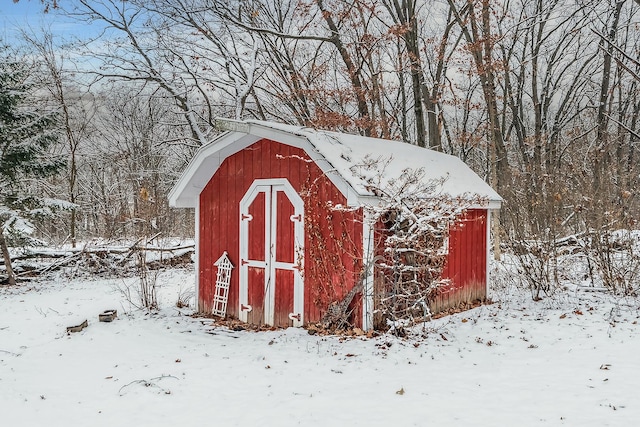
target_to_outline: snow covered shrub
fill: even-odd
[[[383,238],[382,250],[374,258],[372,267],[378,272],[374,293],[374,304],[378,308],[374,327],[391,327],[400,330],[405,326],[430,317],[430,303],[440,287],[447,283],[442,274],[448,253],[449,227],[457,221],[469,207],[484,202],[476,196],[468,194],[459,197],[453,197],[442,193],[441,188],[447,177],[429,181],[424,179],[424,169],[404,169],[401,179],[385,181],[369,171],[380,165],[380,160],[360,165],[364,176],[374,176],[368,179],[372,190],[380,199],[379,204],[365,207],[369,212],[377,234]]]
[[[531,291],[534,300],[539,300],[543,295],[551,295],[561,285],[576,285],[589,287],[602,288],[617,294],[628,295],[636,295],[640,284],[640,232],[636,230],[598,230],[557,239],[529,240],[511,240],[511,247],[520,279],[524,281]]]
[[[425,200],[416,200],[401,207],[397,206],[392,207],[380,217],[386,236],[384,243],[384,252],[375,264],[384,274],[384,284],[378,287],[379,310],[388,323],[397,324],[400,319],[411,319],[415,316],[429,316],[428,302],[430,297],[442,283],[441,275],[446,259],[443,245],[448,236],[449,222],[454,220],[446,215],[440,218],[435,216],[439,212],[438,206],[432,206],[433,201]],[[453,214],[446,209],[446,214]]]
[[[583,231],[577,235],[577,245],[583,255],[586,266],[585,280],[589,281],[590,286],[604,288],[614,293],[622,295],[636,295],[640,282],[640,231],[633,229],[638,227],[638,205],[633,193],[612,188],[595,193],[593,197],[585,197],[584,202],[577,211],[576,216],[582,227]]]
[[[557,254],[555,246],[555,241],[551,239],[543,240],[511,240],[511,247],[514,253],[518,272],[523,280],[528,286],[532,294],[532,298],[537,301],[541,299],[541,294],[550,295],[556,287],[557,283]]]

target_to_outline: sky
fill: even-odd
[[[54,35],[60,38],[84,34],[87,30],[86,26],[76,22],[73,22],[68,18],[62,16],[52,8],[47,14],[43,13],[44,6],[40,0],[20,0],[17,4],[12,0],[0,0],[0,38],[10,44],[17,43],[20,38],[20,31],[24,29],[31,29],[36,32],[43,27],[50,29]]]

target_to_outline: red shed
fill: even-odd
[[[364,329],[373,328],[374,296],[374,272],[364,268],[380,247],[366,208],[380,201],[371,189],[371,179],[395,180],[409,169],[424,169],[424,179],[445,178],[441,190],[453,196],[472,193],[484,201],[469,209],[461,220],[466,225],[453,227],[449,237],[449,249],[444,275],[450,279],[449,292],[441,294],[436,304],[439,309],[487,297],[490,211],[499,208],[502,198],[457,157],[400,142],[317,130],[308,128],[253,120],[242,121],[220,120],[221,125],[229,130],[198,151],[169,195],[171,206],[195,208],[197,310],[211,313],[213,306],[217,270],[213,263],[226,251],[234,267],[229,287],[227,315],[246,322],[279,326],[298,326],[319,321],[331,303],[339,301],[362,280],[363,286],[353,300],[353,322]],[[378,177],[366,177],[355,169],[373,160],[384,162],[384,172]]]

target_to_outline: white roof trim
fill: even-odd
[[[233,132],[225,132],[212,142],[200,148],[190,162],[168,195],[169,204],[174,207],[195,207],[197,199],[200,193],[225,159],[231,155],[249,146],[262,138],[252,135]]]

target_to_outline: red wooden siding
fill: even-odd
[[[268,140],[261,140],[226,159],[200,194],[199,308],[204,312],[211,312],[217,270],[212,263],[226,250],[234,267],[239,267],[239,203],[255,179],[286,178],[303,200],[305,205],[304,310],[305,323],[318,322],[331,302],[338,300],[355,285],[360,272],[362,232],[361,211],[337,211],[330,208],[327,203],[347,205],[345,198],[315,164],[308,157],[303,150]],[[293,254],[292,236],[294,228],[289,216],[294,212],[291,203],[283,193],[279,193],[276,201],[279,214],[276,220],[277,240],[276,261],[292,262]],[[254,219],[249,224],[249,259],[264,259],[265,231],[264,214],[264,193],[249,206]],[[287,318],[293,298],[293,272],[284,270],[276,270],[276,279],[282,286],[276,287],[276,306],[274,323],[279,326],[287,326],[292,322]],[[252,323],[262,324],[263,286],[249,286],[249,303],[254,308],[247,319]],[[238,317],[239,285],[239,268],[232,271],[228,308],[228,316]],[[250,268],[250,282],[264,284],[264,268]],[[361,317],[360,302],[356,301],[353,319],[359,324]]]
[[[265,261],[265,243],[265,212],[266,204],[265,200],[266,194],[261,191],[256,197],[249,207],[249,213],[254,219],[249,221],[248,240],[248,252],[250,260]],[[248,315],[248,323],[260,323],[264,315],[264,308],[265,296],[263,287],[265,278],[265,268],[248,267],[248,304],[254,309]],[[239,278],[239,269],[236,269],[235,274]],[[239,261],[237,254],[234,259]]]
[[[466,303],[486,299],[487,261],[487,211],[483,209],[471,209],[466,212],[459,222],[450,229],[449,244],[449,253],[445,267],[442,274],[443,278],[449,279],[451,283],[441,288],[432,303],[432,312],[438,312],[458,306],[462,303]]]

